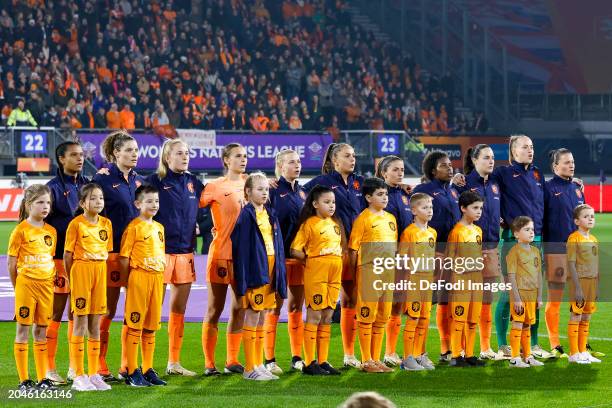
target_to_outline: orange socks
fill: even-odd
[[[386,322],[377,320],[373,323],[372,328],[372,347],[371,351],[373,359],[377,361],[381,361],[381,354],[383,341],[384,339]]]
[[[234,364],[238,364],[238,355],[240,350],[240,346],[242,338],[242,332],[236,333],[230,333],[229,330],[226,334],[226,351],[227,349],[226,365],[229,366]]]
[[[490,342],[492,325],[491,304],[482,304],[479,324],[480,342],[480,349],[484,351],[485,350],[489,350],[491,347]]]
[[[345,355],[354,355],[354,347],[356,336],[356,322],[355,318],[356,314],[356,310],[353,308],[341,308],[341,319],[340,323],[343,346],[343,350]]]
[[[579,326],[580,322],[576,321],[571,321],[571,319],[568,323],[568,336],[570,348],[570,356],[575,354],[579,352],[578,338],[579,336]]]
[[[100,340],[96,340],[88,338],[87,346],[88,366],[88,375],[91,376],[97,373],[98,369],[98,364],[100,349]]]
[[[46,334],[48,353],[48,364],[49,370],[56,370],[55,359],[57,348],[57,340],[58,332],[61,322],[51,321],[47,329]]]
[[[588,321],[580,321],[579,325],[578,342],[578,348],[579,352],[586,352],[586,345],[588,341],[589,331],[590,322]]]
[[[74,368],[76,376],[80,376],[84,374],[84,336],[75,336],[73,335],[70,342],[70,366]]]
[[[436,319],[437,327],[439,331],[440,339],[440,353],[444,354],[449,351],[449,324],[448,309],[448,305],[444,305],[438,304],[436,308]]]
[[[451,328],[450,337],[452,357],[455,358],[459,357],[462,349],[462,344],[463,334],[465,323],[460,321],[452,320],[451,324]]]
[[[127,334],[126,348],[127,364],[127,368],[128,374],[133,374],[138,367],[138,346],[141,339],[141,330],[138,330],[129,328]]]
[[[127,338],[128,328],[127,324],[124,323],[122,326],[121,339],[121,362],[120,371],[126,370],[127,368],[127,357],[126,350]]]
[[[416,329],[414,347],[413,351],[413,355],[419,356],[426,352],[426,342],[429,326],[429,318],[419,318]]]
[[[549,339],[551,350],[560,345],[559,334],[560,307],[561,303],[557,301],[553,302],[546,302],[545,314],[545,318]]]
[[[331,324],[319,324],[317,334],[317,354],[319,363],[327,362],[328,358],[331,333]]]
[[[264,325],[265,334],[264,338],[265,354],[265,360],[272,360],[275,356],[275,344],[279,315],[272,312],[268,312],[265,316]]]
[[[415,354],[415,344],[416,330],[419,320],[408,317],[405,326],[403,336],[403,341],[404,345],[403,350],[403,355],[404,359],[410,356]],[[417,355],[421,355],[418,352],[420,349],[417,350]]]
[[[521,340],[521,346],[523,353],[524,358],[526,358],[531,355],[531,336],[530,327],[527,327],[522,329]]]
[[[14,342],[14,355],[20,383],[28,379],[29,379],[28,366],[28,353],[29,343],[22,343]]]
[[[143,331],[141,341],[142,367],[142,372],[145,373],[151,368],[153,367],[154,354],[155,348],[155,332],[147,332]]]
[[[386,336],[385,355],[391,355],[396,353],[396,346],[399,335],[401,328],[401,315],[395,316],[391,315],[387,323],[386,328]]]
[[[467,324],[465,336],[465,354],[466,358],[473,357],[474,355],[475,342],[476,338],[476,333],[477,323],[468,322]]]
[[[34,357],[37,376],[38,383],[46,377],[48,356],[47,349],[47,345],[46,341],[42,342],[38,342],[34,341]]]
[[[317,339],[318,325],[309,323],[306,323],[304,327],[304,364],[307,366],[311,364],[315,360],[315,356],[317,343]]]
[[[264,326],[257,326],[256,334],[257,334],[255,345],[255,354],[254,361],[256,366],[261,366],[263,363],[264,345],[265,331]]]
[[[106,355],[108,350],[109,330],[112,320],[107,317],[108,316],[103,316],[100,321],[100,346],[99,369],[99,374],[108,374],[109,370],[106,361]]]
[[[373,330],[372,323],[359,322],[359,343],[360,345],[362,362],[372,360],[372,355],[371,351],[372,343],[372,334]]]
[[[215,367],[215,350],[217,342],[218,332],[217,324],[213,325],[209,323],[203,323],[202,328],[202,343],[203,351],[205,358],[205,368],[211,368]]]
[[[291,356],[301,356],[302,352],[302,348],[304,343],[304,325],[303,321],[302,312],[298,311],[299,312],[288,312],[288,328],[290,344],[291,352]]]
[[[180,352],[182,348],[184,329],[184,314],[176,313],[171,312],[169,316],[168,327],[169,349],[169,354],[168,361],[171,363],[176,363],[180,361]]]
[[[520,349],[522,333],[522,329],[520,328],[516,328],[512,327],[511,329],[510,336],[510,343],[512,359],[520,356]]]
[[[249,372],[253,370],[255,366],[254,360],[256,338],[257,334],[256,331],[256,327],[248,326],[244,326],[242,332],[243,340],[243,344],[245,359],[245,372]]]

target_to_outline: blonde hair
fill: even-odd
[[[122,129],[110,133],[104,140],[102,144],[102,149],[105,160],[110,163],[115,163],[116,159],[114,153],[115,150],[120,150],[123,145],[127,142],[131,141],[135,141],[135,138],[130,135],[126,130]]]
[[[429,195],[425,193],[422,193],[418,192],[413,194],[410,198],[410,204],[411,208],[413,208],[417,206],[420,202],[425,201],[433,201],[433,198]]]
[[[47,193],[52,200],[51,192],[48,186],[40,184],[33,184],[27,188],[24,192],[24,196],[20,205],[19,212],[19,222],[21,222],[28,218],[29,214],[28,208],[35,201],[40,197]]]
[[[164,142],[159,160],[158,166],[156,172],[160,180],[161,180],[167,176],[169,169],[168,162],[168,158],[173,148],[177,145],[182,144],[189,149],[187,143],[180,139],[171,139]]]
[[[531,140],[532,139],[528,136],[524,134],[519,134],[517,135],[511,135],[509,141],[509,155],[510,161],[514,160],[513,151],[514,146],[517,142],[519,139],[524,138]]]
[[[326,152],[324,158],[321,171],[322,174],[330,174],[334,169],[334,167],[332,159],[336,157],[340,151],[346,148],[352,148],[352,146],[346,143],[331,143],[328,147]]]
[[[268,180],[266,176],[263,172],[257,172],[251,173],[247,178],[245,182],[244,189],[245,198],[248,202],[249,198],[247,193],[247,189],[252,189],[255,182],[255,181],[259,180],[263,180],[267,182],[268,182]]]
[[[277,154],[275,158],[275,177],[280,178],[282,174],[282,165],[284,164],[284,160],[286,156],[293,153],[297,154],[298,153],[291,149],[286,149],[277,153]]]

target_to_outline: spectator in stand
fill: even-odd
[[[121,112],[120,111],[120,116],[121,128],[130,130],[131,129],[135,129],[135,114],[132,112],[129,104],[125,104]]]
[[[121,118],[120,114],[117,109],[118,109],[117,104],[113,103],[111,106],[110,110],[106,113],[106,119],[107,127],[110,129],[120,129],[122,126]]]
[[[7,126],[39,126],[29,110],[25,108],[25,102],[23,99],[19,99],[17,103],[17,107],[11,111],[7,121]]]

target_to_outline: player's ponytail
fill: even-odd
[[[283,167],[285,157],[290,154],[295,153],[297,153],[293,150],[291,149],[287,149],[281,151],[276,154],[275,159],[275,175],[278,180],[282,175],[282,165]]]
[[[486,144],[478,144],[468,149],[464,158],[463,169],[463,175],[467,175],[472,172],[475,168],[474,161],[478,159],[482,150],[486,148],[490,148],[490,146]]]
[[[321,172],[323,175],[330,174],[334,169],[333,159],[337,156],[339,152],[345,148],[349,148],[353,147],[346,143],[331,143],[328,147],[324,157]]]
[[[387,171],[391,164],[395,161],[403,161],[400,157],[393,155],[389,155],[387,156],[386,156],[378,162],[376,169],[375,176],[379,178],[384,179],[384,173],[387,172]]]
[[[63,174],[64,170],[63,166],[60,160],[60,158],[64,158],[67,151],[69,147],[74,146],[80,146],[80,143],[73,141],[68,141],[60,143],[55,150],[55,154],[56,162],[59,168],[60,172],[60,174]]]
[[[566,154],[570,154],[572,153],[569,149],[563,148],[558,148],[560,149],[556,149],[550,150],[548,154],[550,162],[551,168],[554,172],[554,169],[555,165],[559,164],[559,160],[560,161],[562,156]]]
[[[40,184],[33,184],[24,191],[24,195],[20,205],[19,212],[19,222],[21,222],[28,218],[29,214],[29,207],[40,197],[46,194],[48,194],[50,198],[52,198],[51,191],[48,186]]]
[[[125,130],[116,130],[118,131],[111,132],[104,140],[102,144],[102,149],[103,155],[106,161],[110,163],[116,163],[116,158],[114,154],[115,150],[120,150],[123,145],[127,142],[136,140]]]
[[[513,152],[514,146],[518,141],[518,140],[522,138],[526,138],[531,140],[527,135],[521,134],[519,135],[511,135],[509,141],[509,157],[510,161],[511,161],[515,160]]]

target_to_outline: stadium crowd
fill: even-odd
[[[293,0],[281,2],[269,0],[203,0],[202,23],[193,20],[190,0],[145,1],[69,0],[42,1],[14,0],[0,5],[0,101],[2,125],[31,124],[69,128],[161,128],[249,129],[254,131],[344,129],[404,129],[409,131],[446,132],[484,131],[487,125],[477,118],[470,122],[462,115],[454,117],[454,85],[450,72],[440,77],[425,72],[411,55],[403,54],[395,44],[378,42],[372,33],[351,24],[346,0]],[[24,113],[18,108],[19,100],[25,100]]]

